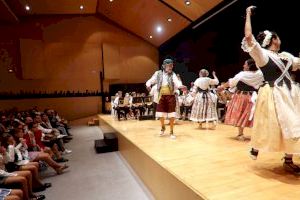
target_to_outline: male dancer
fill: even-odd
[[[182,85],[182,82],[178,79],[176,75],[173,71],[173,59],[164,59],[162,66],[162,70],[156,71],[150,79],[146,83],[147,88],[150,92],[152,84],[157,84],[157,90],[159,94],[158,97],[158,103],[156,111],[156,117],[160,118],[161,128],[160,136],[163,136],[165,132],[165,126],[164,122],[165,118],[169,118],[170,122],[170,139],[177,139],[173,131],[176,112],[175,109],[176,105],[175,92],[178,89],[186,89],[186,87]]]

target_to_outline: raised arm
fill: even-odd
[[[249,6],[246,10],[246,17],[244,31],[244,38],[242,42],[242,49],[246,52],[248,52],[255,62],[258,67],[262,67],[266,65],[269,59],[266,52],[268,50],[263,49],[255,39],[252,32],[251,17],[254,6]]]
[[[209,84],[212,85],[218,85],[219,83],[219,81],[216,75],[215,71],[213,71],[212,74],[214,78],[215,79],[210,79]]]
[[[252,10],[254,7],[255,6],[251,6],[246,9],[246,18],[244,30],[245,38],[248,45],[248,46],[252,46],[251,45],[253,41],[252,40],[253,37],[252,30],[251,20]]]

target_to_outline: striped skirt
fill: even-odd
[[[252,127],[253,125],[253,119],[250,120],[250,116],[252,107],[253,107],[253,103],[251,101],[251,94],[249,93],[244,93],[240,92],[242,93],[236,93],[228,104],[226,113],[225,118],[225,124],[240,127]]]
[[[218,119],[216,108],[216,98],[214,94],[210,92],[198,92],[196,95],[192,108],[190,120],[196,122],[215,121],[219,120]]]

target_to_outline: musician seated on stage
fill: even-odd
[[[217,110],[221,109],[225,109],[221,112],[221,116],[219,116],[219,120],[222,122],[224,122],[225,118],[226,108],[227,108],[227,104],[230,100],[232,96],[233,92],[227,89],[221,89],[218,85],[216,92],[217,90],[218,101],[217,106]],[[222,86],[222,83],[221,84]]]
[[[146,109],[142,95],[136,95],[138,96],[134,96],[132,100],[132,105],[131,109],[133,110],[134,115],[137,120],[138,116],[144,115],[144,114],[146,110]]]
[[[147,111],[147,114],[148,116],[151,110],[153,114],[154,110],[153,103],[153,96],[148,96],[144,97],[144,104]]]
[[[114,103],[114,108],[117,112],[117,115],[119,122],[121,119],[122,116],[126,121],[127,119],[127,115],[129,112],[130,105],[129,104],[129,93],[127,96],[127,93],[123,99],[122,96],[119,95],[115,98]]]
[[[189,92],[187,91],[183,91],[182,95],[179,96],[180,113],[183,120],[188,120],[189,118],[189,116],[191,112],[193,102],[191,100],[191,102],[187,100],[188,96],[189,96]]]

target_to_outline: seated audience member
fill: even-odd
[[[29,149],[29,153],[30,151],[34,151],[38,152],[38,153],[37,157],[31,159],[30,161],[37,161],[41,160],[44,161],[58,173],[56,174],[60,174],[62,173],[64,169],[68,168],[68,166],[66,165],[61,166],[51,158],[51,156],[47,153],[43,152],[36,142],[35,135],[36,132],[40,132],[39,131],[37,123],[30,123],[28,127],[29,129],[28,133],[28,138],[26,138],[26,142]]]
[[[31,182],[32,180],[32,185],[33,191],[37,192],[44,191],[46,188],[51,187],[51,183],[47,183],[43,184],[40,179],[39,177],[38,170],[39,166],[38,162],[30,162],[29,159],[29,153],[27,152],[25,153],[26,150],[23,148],[27,147],[26,142],[23,138],[20,143],[17,145],[12,135],[8,134],[3,138],[3,145],[6,149],[7,157],[6,165],[5,165],[8,172],[19,171],[27,171],[31,172],[32,177]],[[24,153],[24,157],[22,154],[21,151]],[[14,130],[13,132],[17,131],[18,130]]]
[[[30,171],[15,171],[11,173],[7,172],[5,166],[5,159],[7,155],[6,149],[2,146],[0,146],[0,187],[9,188],[13,188],[17,186],[23,191],[21,192],[18,190],[13,192],[18,194],[25,200],[33,199],[40,200],[45,199],[45,195],[35,195],[32,191],[31,181],[32,177]]]
[[[52,142],[57,144],[60,149],[63,153],[63,154],[67,154],[72,152],[72,151],[65,148],[63,142],[62,138],[58,136],[60,136],[59,131],[56,130],[58,129],[51,128],[47,128],[47,124],[43,122],[40,115],[36,115],[34,119],[34,122],[38,124],[38,129],[42,131],[42,136],[41,140],[47,142]]]

